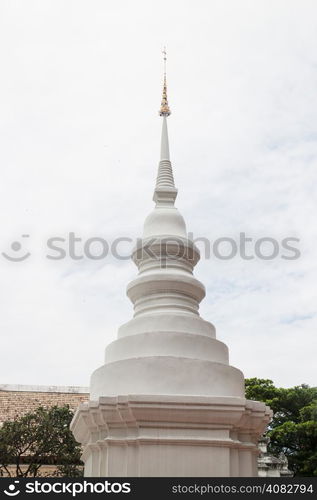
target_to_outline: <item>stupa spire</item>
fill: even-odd
[[[163,119],[161,138],[161,148],[160,159],[155,189],[153,199],[155,201],[157,206],[174,204],[177,194],[177,190],[175,187],[172,167],[170,159],[169,146],[167,123],[167,118],[171,113],[168,103],[167,96],[166,69],[166,50],[165,46],[163,51],[164,69],[164,78],[162,99],[159,114]]]

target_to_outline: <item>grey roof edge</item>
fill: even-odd
[[[89,394],[89,387],[77,386],[65,386],[43,385],[23,385],[17,384],[19,385],[9,384],[0,384],[0,392],[30,392],[53,393],[58,393],[81,394]]]

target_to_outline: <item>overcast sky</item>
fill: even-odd
[[[170,150],[178,192],[177,204],[194,236],[215,240],[227,236],[237,241],[242,231],[254,241],[268,236],[280,243],[286,237],[299,238],[300,259],[286,261],[279,256],[272,260],[244,260],[238,255],[230,260],[202,259],[196,268],[196,275],[205,285],[208,293],[201,306],[201,315],[216,325],[218,338],[229,345],[231,364],[241,369],[247,377],[255,376],[273,379],[276,384],[285,387],[303,383],[316,384],[316,302],[317,98],[317,5],[315,0],[189,0],[158,1],[82,0],[0,1],[0,95],[1,169],[0,202],[1,218],[0,251],[14,258],[31,253],[23,262],[13,262],[0,254],[1,316],[0,384],[88,385],[91,372],[102,364],[105,345],[115,339],[118,326],[132,317],[132,306],[125,294],[126,285],[137,273],[132,261],[109,259],[47,260],[46,240],[52,236],[67,238],[72,231],[85,242],[89,237],[100,236],[111,242],[119,236],[141,236],[143,222],[152,207],[152,195],[158,162],[161,120],[158,116],[162,82],[162,47],[166,44],[168,52],[168,93],[172,114],[169,120]],[[252,241],[248,250],[254,253]]]

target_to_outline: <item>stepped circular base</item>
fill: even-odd
[[[215,327],[209,322],[203,319],[199,315],[185,314],[181,314],[174,311],[172,313],[143,315],[135,317],[120,327],[118,331],[118,338],[124,337],[126,336],[158,331],[162,333],[167,332],[185,333],[202,335],[215,338]]]
[[[102,396],[109,396],[121,394],[150,394],[173,395],[220,396],[244,397],[244,378],[241,371],[225,364],[202,360],[168,356],[156,356],[154,357],[132,358],[106,364],[95,371],[91,376],[90,399],[95,400]]]
[[[163,356],[168,356],[190,358],[211,361],[228,365],[228,349],[226,345],[216,339],[202,335],[189,334],[177,332],[164,332],[156,331],[123,337],[112,342],[106,347],[105,358],[105,363],[111,363],[117,361],[136,357]]]

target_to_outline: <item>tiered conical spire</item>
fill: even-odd
[[[168,105],[167,94],[166,71],[166,51],[165,47],[163,52],[164,56],[164,78],[163,91],[160,112],[159,110],[159,115],[163,117],[161,141],[161,152],[156,185],[153,198],[157,205],[166,204],[174,204],[177,194],[177,190],[175,187],[172,166],[170,161],[168,133],[167,126],[167,118],[171,113],[170,109]]]

